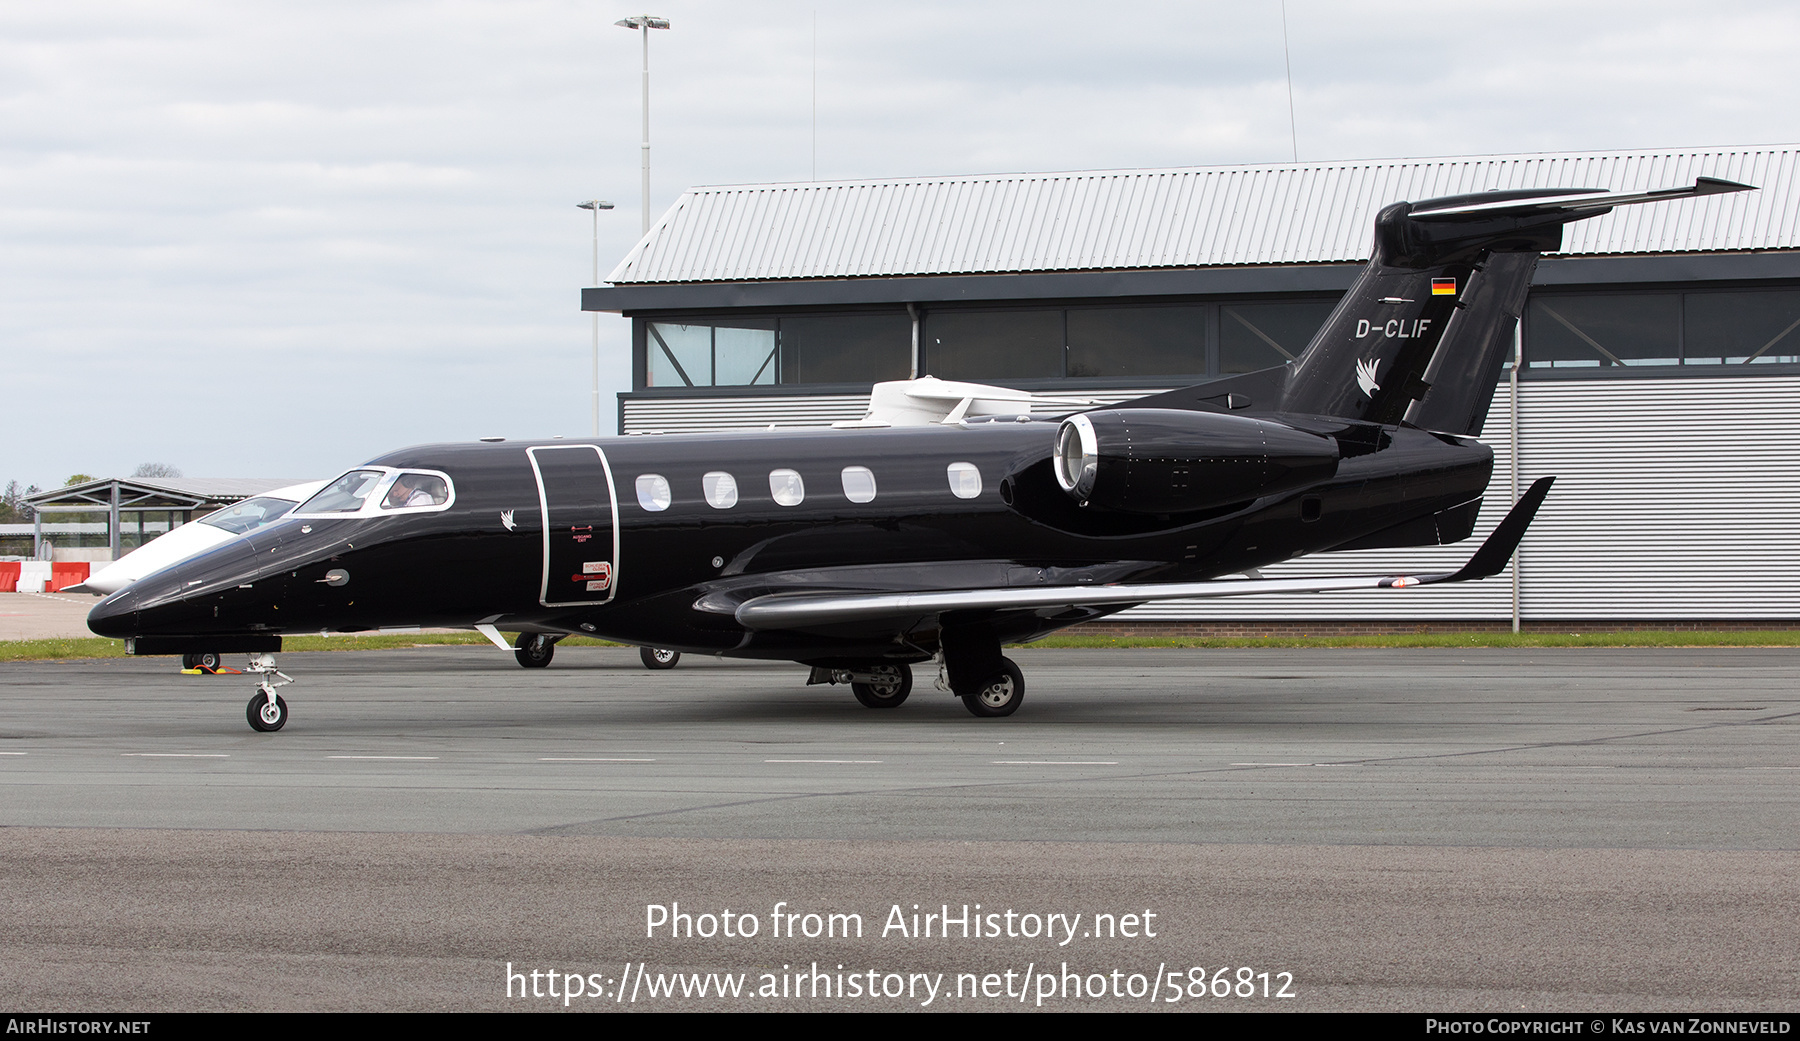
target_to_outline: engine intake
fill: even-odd
[[[1054,471],[1060,487],[1075,500],[1133,513],[1175,513],[1202,510],[1302,488],[1335,475],[1339,454],[1336,441],[1269,420],[1223,414],[1166,409],[1113,409],[1081,413],[1067,418],[1058,429]]]

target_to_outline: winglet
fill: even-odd
[[[1462,568],[1456,572],[1436,579],[1443,582],[1452,582],[1484,579],[1498,574],[1507,566],[1555,480],[1554,476],[1541,478],[1534,483],[1495,528],[1484,543]]]

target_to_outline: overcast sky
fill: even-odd
[[[573,204],[597,196],[619,204],[599,222],[603,275],[638,238],[640,37],[611,23],[642,11],[589,0],[262,3],[251,0],[0,0],[0,408],[7,419],[0,478],[53,486],[73,472],[121,476],[147,460],[173,464],[190,476],[326,476],[401,444],[484,436],[584,435],[590,431],[590,318],[578,311],[578,288],[591,282],[592,217]],[[805,180],[815,176],[814,92],[816,24],[816,176],[822,179],[1276,162],[1305,160],[1800,142],[1800,8],[1778,3],[1369,3],[1287,2],[1294,119],[1290,126],[1280,3],[656,2],[673,29],[652,34],[653,216],[691,185]],[[601,317],[605,433],[629,379],[627,321]]]

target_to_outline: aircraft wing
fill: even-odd
[[[1553,476],[1537,480],[1461,569],[1447,573],[1329,576],[1283,579],[1218,579],[1199,582],[1022,588],[854,593],[780,592],[749,598],[734,609],[737,622],[751,630],[780,630],[912,616],[917,617],[957,611],[1040,609],[1132,605],[1160,600],[1367,589],[1403,589],[1438,583],[1477,580],[1493,576],[1505,568],[1553,483]]]

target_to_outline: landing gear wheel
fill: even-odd
[[[526,668],[544,668],[550,664],[554,653],[554,642],[543,634],[522,633],[517,638],[515,644],[515,656],[520,666]]]
[[[644,647],[639,650],[643,665],[648,669],[655,670],[665,670],[674,668],[680,660],[680,653],[674,650],[658,648]]]
[[[221,656],[215,652],[184,654],[182,659],[183,669],[196,669],[217,670],[221,663]]]
[[[278,694],[272,706],[265,694],[259,691],[250,700],[247,706],[247,717],[250,727],[259,732],[272,732],[280,730],[288,720],[288,708],[284,700]]]
[[[867,708],[878,709],[889,709],[897,707],[906,700],[911,690],[913,679],[910,666],[905,664],[894,665],[884,664],[871,667],[868,671],[878,673],[889,674],[891,678],[879,683],[852,682],[852,690],[857,701]]]
[[[981,717],[1001,717],[1010,715],[1017,710],[1024,698],[1024,684],[1022,672],[1010,658],[1001,658],[1003,671],[990,678],[977,692],[961,697],[965,707],[974,715]]]

